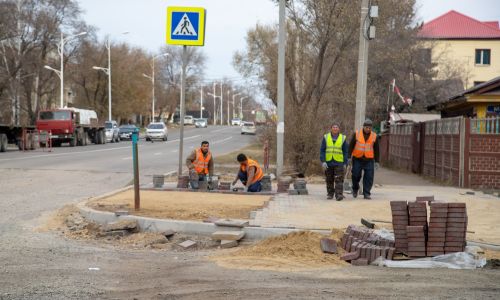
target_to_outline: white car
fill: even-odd
[[[193,125],[195,124],[195,120],[192,115],[187,115],[185,116],[184,117],[184,125]]]
[[[199,119],[195,119],[194,124],[196,128],[207,128],[207,119],[203,118],[197,118]]]
[[[243,122],[242,126],[241,127],[241,134],[251,134],[255,135],[256,133],[256,127],[254,123],[255,122]]]
[[[110,142],[112,143],[116,142],[120,142],[119,129],[119,128],[116,121],[112,120],[113,121],[106,121],[105,124],[105,130],[106,142]]]
[[[148,125],[146,131],[146,141],[150,141],[156,139],[160,139],[164,141],[168,141],[168,131],[167,127],[164,122],[153,122]]]
[[[240,126],[242,122],[240,118],[233,118],[231,121],[231,125],[234,126]]]

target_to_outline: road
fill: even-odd
[[[204,258],[219,250],[185,251],[165,251],[149,249],[125,249],[99,243],[93,240],[83,241],[69,239],[53,231],[40,231],[39,227],[46,222],[48,216],[61,207],[124,187],[131,179],[130,142],[71,148],[67,147],[57,148],[51,153],[37,152],[14,152],[0,153],[0,299],[232,299],[411,299],[415,298],[438,299],[498,299],[500,274],[497,270],[413,270],[366,267],[335,269],[324,269],[300,273],[225,269]],[[177,131],[172,130],[169,137],[172,141],[151,143],[139,142],[141,171],[145,174],[165,173],[177,169]],[[206,129],[186,129],[186,152],[199,144],[201,140],[210,140],[213,155],[227,153],[252,141],[254,137],[240,136],[238,128],[215,127]]]
[[[10,151],[0,154],[0,168],[30,169],[43,170],[71,170],[118,173],[132,173],[132,144],[129,140],[118,143],[108,143],[104,145],[96,145],[92,144],[84,147],[61,147],[53,148],[52,152],[45,152],[41,149],[26,152],[16,151]],[[184,132],[184,159],[195,148],[200,146],[201,141],[210,141],[210,148],[215,158],[219,155],[231,152],[241,148],[254,141],[254,136],[240,135],[240,127],[218,126],[211,126],[207,128],[187,127]],[[168,141],[160,141],[148,142],[141,138],[138,145],[139,153],[139,162],[140,174],[144,176],[158,174],[172,173],[178,170],[179,137],[180,133],[178,127],[169,131]]]

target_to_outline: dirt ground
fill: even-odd
[[[249,219],[250,212],[262,207],[266,201],[270,201],[270,196],[252,195],[218,194],[212,193],[190,192],[154,191],[141,191],[141,207],[140,211],[134,211],[134,194],[133,190],[129,190],[101,199],[91,200],[88,205],[97,210],[113,212],[117,210],[124,209],[129,210],[129,213],[135,215],[159,218],[201,221],[210,217],[240,219]]]

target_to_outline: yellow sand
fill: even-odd
[[[128,190],[103,199],[93,200],[89,202],[89,206],[97,210],[108,211],[115,211],[119,209],[128,209],[130,214],[151,217],[184,220],[190,220],[201,221],[209,217],[243,219],[249,219],[250,212],[262,207],[265,201],[270,200],[270,196],[254,195],[243,195],[212,193],[190,192],[156,191],[141,191],[141,209],[138,211],[134,211],[134,194],[133,190]]]

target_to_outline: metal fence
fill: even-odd
[[[500,117],[496,117],[494,118],[483,118],[479,119],[475,118],[476,119],[470,119],[470,129],[471,133],[484,134],[500,134]]]

